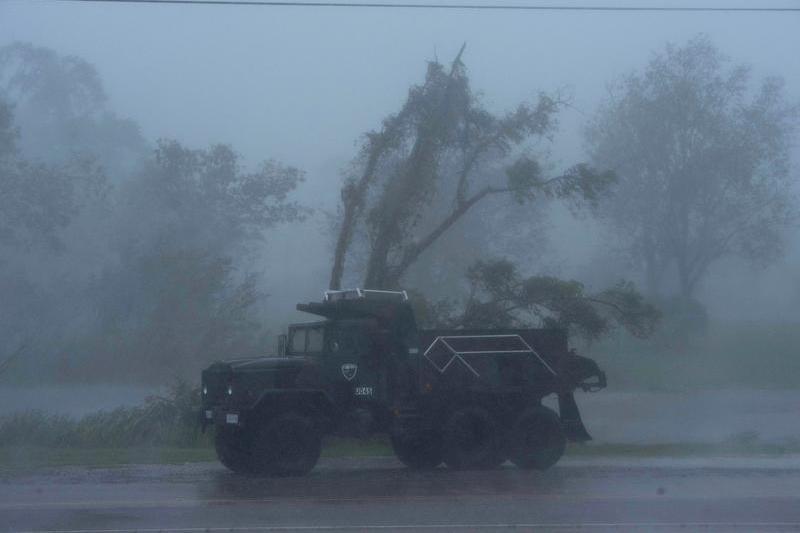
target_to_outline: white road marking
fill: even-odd
[[[716,528],[738,528],[752,530],[796,528],[800,527],[800,522],[679,522],[612,522],[558,523],[464,523],[432,524],[363,524],[341,525],[264,525],[221,527],[164,527],[120,529],[91,529],[37,530],[21,531],[17,533],[146,533],[166,532],[177,533],[209,532],[292,531],[388,530],[395,529],[407,530],[422,529],[441,530],[464,529],[515,529],[519,528],[538,529],[627,529],[676,528],[703,529]]]
[[[362,504],[366,501],[364,497],[311,498],[295,497],[274,497],[270,498],[226,499],[196,499],[192,498],[164,500],[121,500],[26,502],[0,502],[0,510],[27,510],[64,508],[69,509],[81,508],[89,510],[120,508],[156,508],[193,507],[221,505],[285,504],[300,505],[306,504],[313,505],[320,503]],[[622,501],[631,501],[635,502],[650,501],[685,500],[686,498],[654,493],[645,495],[607,496],[575,496],[560,494],[539,495],[523,494],[500,494],[492,496],[494,500],[538,502],[555,501],[573,503],[616,503]],[[416,501],[426,502],[455,501],[463,502],[481,498],[481,495],[464,494],[435,496],[430,495],[408,496],[374,496],[369,498],[369,502],[381,503],[403,501],[407,502]],[[708,502],[739,500],[751,501],[766,500],[773,502],[798,502],[798,497],[792,495],[763,497],[745,496],[732,497],[726,496],[710,496],[691,500]]]

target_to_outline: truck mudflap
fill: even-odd
[[[559,413],[563,431],[568,440],[575,442],[585,442],[593,439],[586,429],[582,421],[578,407],[572,392],[558,393]]]
[[[605,374],[594,361],[586,357],[582,357],[571,351],[567,360],[566,368],[567,390],[558,393],[559,412],[563,430],[567,438],[573,442],[584,442],[592,440],[582,421],[579,409],[575,399],[573,390],[579,388],[585,392],[593,392],[605,388],[607,384]]]

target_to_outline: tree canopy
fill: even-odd
[[[713,263],[724,257],[737,255],[764,265],[781,252],[783,232],[795,218],[796,200],[792,197],[789,154],[798,116],[798,106],[787,102],[780,78],[765,78],[757,89],[751,88],[751,72],[746,66],[731,66],[729,60],[704,36],[698,36],[681,47],[670,45],[655,55],[642,71],[629,74],[616,83],[588,129],[587,138],[593,163],[615,171],[619,179],[612,194],[601,203],[597,213],[609,224],[644,273],[649,293],[671,292],[690,300]]]
[[[470,267],[467,275],[470,289],[462,305],[439,305],[428,309],[423,314],[431,324],[453,327],[478,328],[528,327],[538,325],[562,328],[590,340],[598,339],[615,327],[620,325],[636,337],[646,337],[652,334],[660,315],[659,311],[645,300],[630,282],[622,281],[611,287],[597,292],[591,292],[580,282],[573,280],[563,280],[554,276],[539,275],[527,277],[521,275],[517,267],[506,259],[479,261]]]
[[[527,202],[538,197],[553,197],[595,201],[613,179],[611,172],[595,172],[589,165],[579,164],[556,176],[547,176],[531,149],[530,142],[550,135],[555,127],[555,116],[562,103],[559,99],[541,93],[536,103],[522,103],[501,117],[488,111],[471,89],[465,67],[461,60],[462,50],[448,69],[438,62],[429,62],[424,83],[413,86],[399,112],[386,118],[379,130],[368,133],[343,187],[340,222],[331,275],[330,288],[341,286],[347,256],[359,231],[365,235],[366,251],[363,285],[369,288],[396,288],[406,271],[468,212],[488,197],[502,195],[519,202]]]
[[[543,206],[537,200],[560,200],[579,204],[595,204],[615,180],[614,174],[580,163],[550,176],[532,148],[536,142],[550,137],[555,130],[557,113],[564,101],[541,93],[535,103],[522,103],[504,115],[491,114],[472,90],[460,53],[448,69],[436,62],[429,63],[424,83],[413,86],[399,112],[384,119],[381,129],[368,133],[343,187],[339,229],[331,275],[331,288],[340,288],[349,251],[355,271],[363,273],[363,287],[385,289],[398,288],[408,270],[424,254],[436,254],[434,245],[477,205],[492,197],[505,199],[505,206],[526,205],[529,213],[523,213],[524,224],[537,224],[536,210]],[[453,327],[501,327],[546,325],[562,327],[590,338],[598,338],[618,324],[643,337],[651,332],[659,315],[628,282],[594,293],[580,283],[549,276],[524,276],[513,262],[484,254],[479,261],[447,274],[451,277],[466,277],[466,290],[438,302],[416,290],[415,299],[421,323]],[[472,229],[486,234],[488,227],[483,220]],[[525,242],[517,242],[518,247],[531,246]]]
[[[0,94],[15,105],[16,119],[24,133],[19,140],[19,148],[25,157],[39,159],[52,165],[73,159],[91,157],[101,164],[112,178],[118,178],[117,174],[130,172],[140,158],[146,157],[149,148],[135,122],[118,116],[108,108],[108,97],[100,77],[94,66],[80,57],[60,54],[51,49],[26,43],[16,42],[0,48]]]
[[[0,97],[0,249],[5,246],[20,249],[43,246],[49,250],[59,249],[62,245],[61,232],[75,217],[87,195],[104,194],[105,174],[88,158],[75,158],[61,165],[53,165],[25,158],[20,152],[17,143],[19,133],[15,123],[11,105]]]

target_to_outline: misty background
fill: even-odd
[[[559,110],[552,139],[537,148],[552,169],[589,159],[585,130],[609,95],[609,84],[644,67],[668,42],[680,47],[702,34],[735,64],[750,65],[752,92],[766,76],[781,76],[787,102],[800,103],[800,38],[797,14],[533,12],[529,13],[84,4],[12,1],[0,3],[0,44],[6,61],[0,88],[10,107],[20,157],[41,167],[40,177],[70,189],[70,205],[51,203],[53,217],[42,217],[33,233],[6,239],[0,248],[1,359],[10,361],[2,376],[3,384],[99,382],[158,386],[182,376],[192,379],[210,360],[273,352],[274,338],[289,322],[306,319],[294,310],[294,303],[318,299],[328,284],[342,182],[365,134],[401,107],[412,85],[422,82],[428,60],[448,65],[466,42],[463,60],[472,87],[490,112],[502,114],[543,92],[563,94],[570,104]],[[646,341],[633,340],[621,329],[600,342],[574,342],[609,369],[611,387],[651,389],[716,386],[786,387],[799,385],[797,327],[800,323],[800,235],[796,223],[781,228],[782,252],[763,266],[733,256],[715,263],[694,294],[710,319],[703,331],[677,346],[662,335]],[[470,238],[487,211],[506,209],[498,202],[463,218],[459,235],[430,254],[482,254],[515,258],[524,273],[553,274],[599,290],[624,278],[643,286],[643,273],[625,258],[611,230],[586,211],[576,212],[557,200],[533,214],[510,207],[515,224],[492,224],[497,238]],[[460,284],[426,284],[423,271],[409,274],[408,286],[446,299]],[[799,194],[800,145],[794,137],[789,153],[792,194]],[[214,191],[207,183],[220,178],[230,187]],[[462,280],[464,271],[447,271],[447,280]],[[254,186],[261,177],[271,186],[267,191]]]

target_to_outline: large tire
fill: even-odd
[[[418,470],[435,468],[441,464],[443,459],[442,438],[438,433],[432,432],[404,432],[391,435],[391,443],[396,457],[407,467]]]
[[[470,407],[454,411],[448,418],[443,428],[444,462],[449,468],[458,469],[483,469],[495,467],[501,463],[501,453],[500,438],[498,428],[486,409],[478,407]]]
[[[230,429],[216,428],[214,438],[215,449],[218,458],[222,464],[233,472],[242,474],[252,472],[253,468],[253,463],[250,448],[251,443],[248,434],[241,430],[235,429]]]
[[[527,409],[517,418],[511,433],[511,460],[517,467],[525,469],[546,470],[555,464],[562,456],[566,447],[566,437],[561,426],[560,417],[552,410],[543,406],[538,406]]]
[[[256,473],[273,476],[298,476],[305,475],[313,469],[319,458],[321,451],[321,434],[313,419],[307,416],[295,413],[278,414],[257,430],[252,449],[253,453],[253,462]]]

